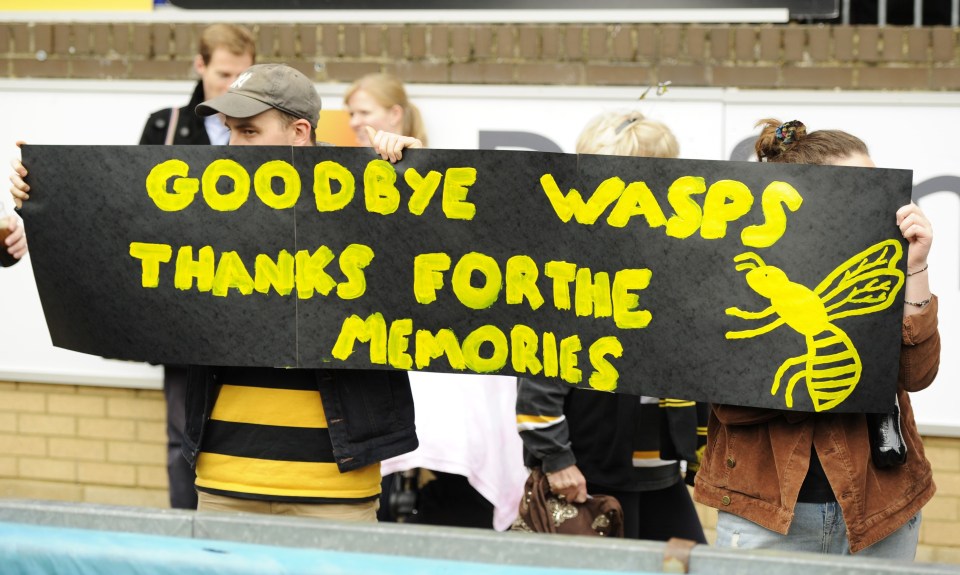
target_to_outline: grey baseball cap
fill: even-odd
[[[225,94],[199,104],[196,108],[196,113],[203,117],[219,113],[236,118],[248,118],[274,108],[296,117],[309,121],[312,127],[316,130],[321,106],[321,99],[312,82],[302,73],[286,64],[255,64],[238,76]]]

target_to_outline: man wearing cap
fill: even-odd
[[[380,461],[417,448],[413,400],[406,371],[189,366],[185,424],[182,453],[197,472],[198,509],[202,511],[236,511],[307,516],[354,521],[376,521],[380,490]],[[231,145],[313,145],[321,101],[311,81],[299,71],[281,64],[262,64],[244,70],[225,94],[196,106],[199,116],[223,114]],[[417,139],[377,131],[370,139],[382,157],[395,162],[407,147],[422,147]],[[18,203],[29,198],[25,168],[15,161],[11,192]]]
[[[282,64],[263,64],[250,67],[239,76],[224,95],[202,103],[196,107],[197,115],[205,117],[221,113],[230,132],[229,145],[292,145],[303,146],[316,144],[315,132],[321,107],[320,98],[312,83],[298,70]],[[367,127],[372,146],[384,159],[395,162],[402,158],[402,150],[408,148],[422,148],[420,139],[376,130]]]
[[[194,366],[191,370],[183,454],[196,468],[200,510],[246,511],[314,516],[347,520],[375,521],[381,480],[379,461],[417,448],[412,397],[406,372],[378,370],[317,370],[234,367],[214,368]],[[197,106],[198,116],[223,114],[232,145],[313,145],[321,102],[312,82],[299,71],[281,64],[262,64],[245,70],[225,94]],[[417,147],[418,142],[409,138],[404,144]]]

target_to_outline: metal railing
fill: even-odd
[[[913,26],[918,27],[925,25],[923,18],[924,0],[913,0]],[[877,25],[882,26],[886,26],[888,17],[888,0],[877,0]],[[960,23],[960,0],[950,0],[950,26],[957,27]],[[849,25],[851,22],[852,4],[853,0],[842,0],[842,24]],[[947,0],[938,0],[942,2]]]

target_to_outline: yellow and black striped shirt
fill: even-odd
[[[380,493],[380,463],[345,473],[340,472],[336,463],[314,370],[254,368],[225,368],[221,377],[222,385],[210,419],[206,425],[197,464],[197,488],[203,491],[239,498],[310,503],[348,503],[375,499]]]

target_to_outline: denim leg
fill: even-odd
[[[747,520],[721,510],[718,515],[717,532],[717,546],[750,549],[770,549],[835,554],[850,554],[845,524],[840,507],[837,503],[797,503],[794,518],[786,536],[769,530]],[[918,541],[921,516],[920,512],[890,536],[859,552],[857,556],[885,558],[909,561],[914,560]]]
[[[729,513],[720,511],[718,515],[717,532],[717,547],[752,549],[776,549],[800,551],[800,550],[808,550],[813,541],[804,541],[796,537],[783,535],[760,526],[750,521]],[[819,537],[816,542],[819,544]]]
[[[922,520],[921,512],[919,512],[893,533],[880,541],[858,552],[856,556],[883,558],[906,561],[911,561],[915,559],[918,542],[920,525]]]
[[[816,504],[798,503],[795,508],[795,514],[787,535],[782,535],[739,517],[722,511],[718,514],[717,535],[717,546],[751,549],[769,549],[823,553],[837,544],[832,541],[837,531],[836,518],[840,515],[838,507],[835,513],[828,507],[832,504]],[[842,518],[839,528],[844,540]]]
[[[830,554],[849,554],[849,542],[846,533],[846,527],[841,508],[837,502],[829,502],[824,504],[810,503],[798,503],[795,510],[801,506],[808,506],[818,508],[822,518],[823,541],[821,553]]]

